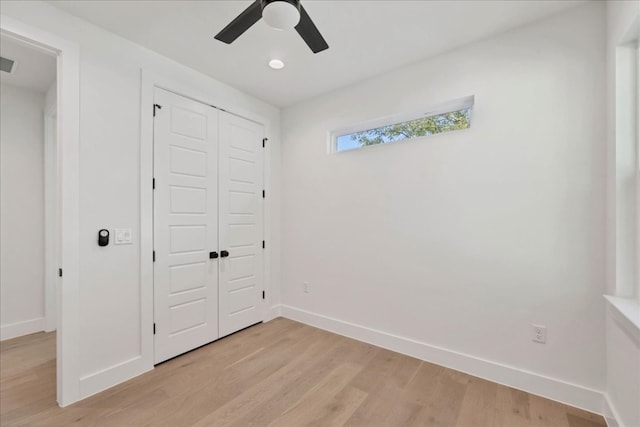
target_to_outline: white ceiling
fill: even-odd
[[[0,83],[28,88],[40,92],[46,92],[56,79],[56,60],[55,56],[49,55],[26,45],[5,37],[0,37],[0,56],[16,61],[10,74],[0,70]]]
[[[270,28],[261,20],[229,46],[216,40],[212,37],[251,4],[252,0],[216,1],[191,0],[169,1],[91,0],[50,0],[54,5],[115,33],[277,106],[283,107],[348,85],[465,44],[536,20],[575,6],[585,1],[558,0],[450,1],[356,0],[302,0],[303,5],[329,44],[329,50],[314,55],[294,30],[278,31]],[[266,64],[272,58],[284,59],[286,66],[283,70],[273,71]]]

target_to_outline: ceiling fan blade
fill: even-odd
[[[261,0],[257,0],[252,4],[214,37],[216,39],[225,43],[230,44],[257,22],[262,16],[262,11]]]
[[[322,36],[302,5],[300,5],[300,21],[295,28],[298,33],[314,53],[318,53],[329,48],[327,43]]]

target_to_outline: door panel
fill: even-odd
[[[173,266],[169,268],[169,289],[170,295],[187,291],[199,289],[206,287],[207,279],[207,262],[197,262],[192,264],[179,265]]]
[[[190,213],[197,214],[206,214],[206,190],[199,188],[193,188],[177,186],[169,186],[170,196],[170,212],[173,214],[186,214]]]
[[[220,144],[219,219],[220,249],[229,251],[229,256],[220,260],[219,283],[220,336],[224,336],[263,320],[264,315],[263,286],[263,201],[262,197],[263,185],[263,155],[262,141],[264,134],[263,126],[222,111],[219,114],[219,138]]]
[[[154,267],[155,364],[215,340],[218,336],[218,261],[209,257],[209,252],[218,250],[218,142],[217,109],[182,97],[161,89],[155,89],[155,103],[162,105],[154,120],[154,172],[155,180],[154,203],[154,246],[156,259]]]

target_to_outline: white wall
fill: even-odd
[[[267,160],[272,186],[270,190],[272,204],[270,235],[278,236],[278,173],[280,130],[280,111],[276,108],[81,20],[45,3],[36,1],[2,2],[1,13],[79,44],[80,58],[80,286],[80,396],[84,397],[151,367],[138,368],[137,362],[141,353],[141,335],[151,333],[151,324],[141,324],[140,199],[140,161],[141,69],[149,70],[215,95],[222,106],[231,111],[237,108],[255,113],[271,120],[270,150],[272,157]],[[134,245],[97,247],[97,231],[102,228],[122,228],[133,228]],[[274,238],[269,249],[271,257],[271,283],[278,284],[279,264],[277,240]]]
[[[7,339],[43,330],[44,326],[44,163],[43,123],[44,94],[24,88],[2,84],[0,88],[0,187],[0,339]]]
[[[624,129],[619,128],[621,118],[633,114],[633,105],[624,99],[632,94],[617,89],[616,77],[623,78],[623,71],[616,65],[621,65],[616,58],[618,45],[626,39],[633,24],[640,25],[640,1],[608,1],[607,6],[607,53],[606,57],[607,73],[607,276],[607,293],[621,297],[632,298],[638,277],[634,277],[634,229],[637,225],[638,213],[633,214],[633,205],[635,201],[636,146],[637,142],[625,135]],[[640,339],[640,330],[627,318],[621,315],[612,305],[606,312],[606,396],[609,414],[621,426],[640,426]],[[636,297],[635,310],[631,310],[640,320],[640,306]]]
[[[605,332],[602,296],[605,279],[605,152],[604,103],[605,5],[596,2],[283,110],[282,180],[283,184],[283,314],[397,349],[410,349],[425,358],[593,410],[600,411],[605,380]],[[327,155],[327,131],[405,111],[413,111],[474,93],[476,99],[471,129],[410,142]],[[548,342],[544,345],[531,342],[530,322],[548,327]],[[303,293],[303,281],[311,283],[311,293]]]

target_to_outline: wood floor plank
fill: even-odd
[[[495,425],[495,413],[494,409],[496,405],[498,384],[475,377],[471,377],[468,382],[464,396],[461,403],[460,411],[457,422],[457,426],[461,427],[470,426],[491,426]]]
[[[42,333],[0,342],[0,426],[115,426],[155,427],[226,426],[245,427],[314,425],[323,426],[450,426],[465,427],[506,426],[605,427],[604,419],[600,416],[433,364],[285,319],[280,318],[245,330],[161,364],[152,371],[65,408],[59,408],[55,401],[55,333]]]
[[[431,401],[435,392],[439,378],[446,368],[427,362],[421,362],[418,369],[413,377],[403,391],[403,398],[413,403],[423,406],[428,405]]]
[[[567,415],[572,415],[579,418],[582,418],[595,423],[599,423],[601,419],[601,416],[581,409],[565,405],[563,405],[566,409]]]
[[[179,423],[196,423],[210,413],[227,404],[243,392],[258,384],[293,361],[294,358],[299,358],[306,351],[313,351],[311,345],[320,335],[325,333],[321,331],[314,331],[304,334],[300,331],[296,331],[291,336],[286,335],[279,340],[274,340],[275,348],[267,353],[253,352],[251,357],[243,356],[244,361],[231,362],[226,366],[222,365],[201,373],[189,383],[182,384],[178,390],[175,384],[169,383],[163,383],[162,388],[172,399],[156,406],[151,416],[147,416],[139,420],[140,425],[169,425]],[[173,376],[178,377],[183,376],[178,373]]]
[[[313,368],[319,357],[334,349],[325,337],[324,339],[319,338],[314,341],[289,364],[286,368],[277,370],[274,374],[269,377],[269,381],[264,381],[238,391],[237,395],[226,403],[212,411],[193,425],[199,426],[215,425],[231,425],[239,415],[246,411],[252,412],[272,399],[276,399],[279,394],[286,394],[287,387],[299,378],[300,374]]]
[[[531,424],[534,426],[546,426],[569,427],[569,423],[566,410],[565,405],[538,396],[530,395],[529,400]]]
[[[381,348],[376,355],[354,379],[350,385],[367,391],[368,396],[349,419],[346,425],[355,426],[369,426],[374,425],[387,417],[397,403],[404,389],[411,379],[415,376],[420,365],[420,361],[414,358],[389,351]]]
[[[336,397],[346,386],[363,368],[362,364],[354,363],[345,363],[338,366],[318,384],[302,396],[298,402],[288,409],[276,420],[268,426],[273,427],[285,427],[301,425],[322,425],[323,419],[331,416],[340,409],[350,411],[343,423],[366,397],[366,393],[353,388],[355,399],[347,407],[347,403],[340,405],[335,403]]]
[[[417,418],[424,406],[408,401],[398,400],[389,413],[382,422],[381,425],[386,427],[405,426],[417,426]]]
[[[598,421],[594,421],[591,419],[589,419],[593,417],[585,417],[568,413],[567,412],[567,417],[570,427],[599,427],[602,425]]]
[[[435,379],[435,386],[430,389],[429,398],[423,405],[423,407],[415,419],[416,425],[431,426],[440,426],[444,427],[456,425],[459,416],[464,395],[468,385],[468,376],[458,372],[443,368]]]
[[[529,408],[528,394],[518,390],[498,384],[496,396],[496,405],[495,414],[496,426],[513,427],[528,427],[532,425]]]
[[[375,347],[362,343],[353,344],[350,340],[321,331],[317,331],[323,334],[322,339],[317,339],[295,360],[289,366],[273,375],[269,380],[241,393],[238,397],[199,422],[198,425],[208,425],[215,420],[216,425],[267,425],[269,419],[277,417],[299,399],[301,395],[313,387],[325,377],[331,369],[342,363],[352,362],[370,357]]]
[[[295,376],[289,376],[281,391],[273,395],[265,404],[257,406],[250,410],[243,410],[241,414],[236,414],[235,420],[231,425],[238,427],[255,426],[263,426],[276,419],[288,409],[295,405],[302,396],[318,384],[337,366],[341,363],[358,361],[365,362],[372,357],[377,348],[364,343],[359,343],[354,346],[347,338],[341,338],[329,351],[318,354],[313,363],[305,365],[304,370],[299,370]]]

